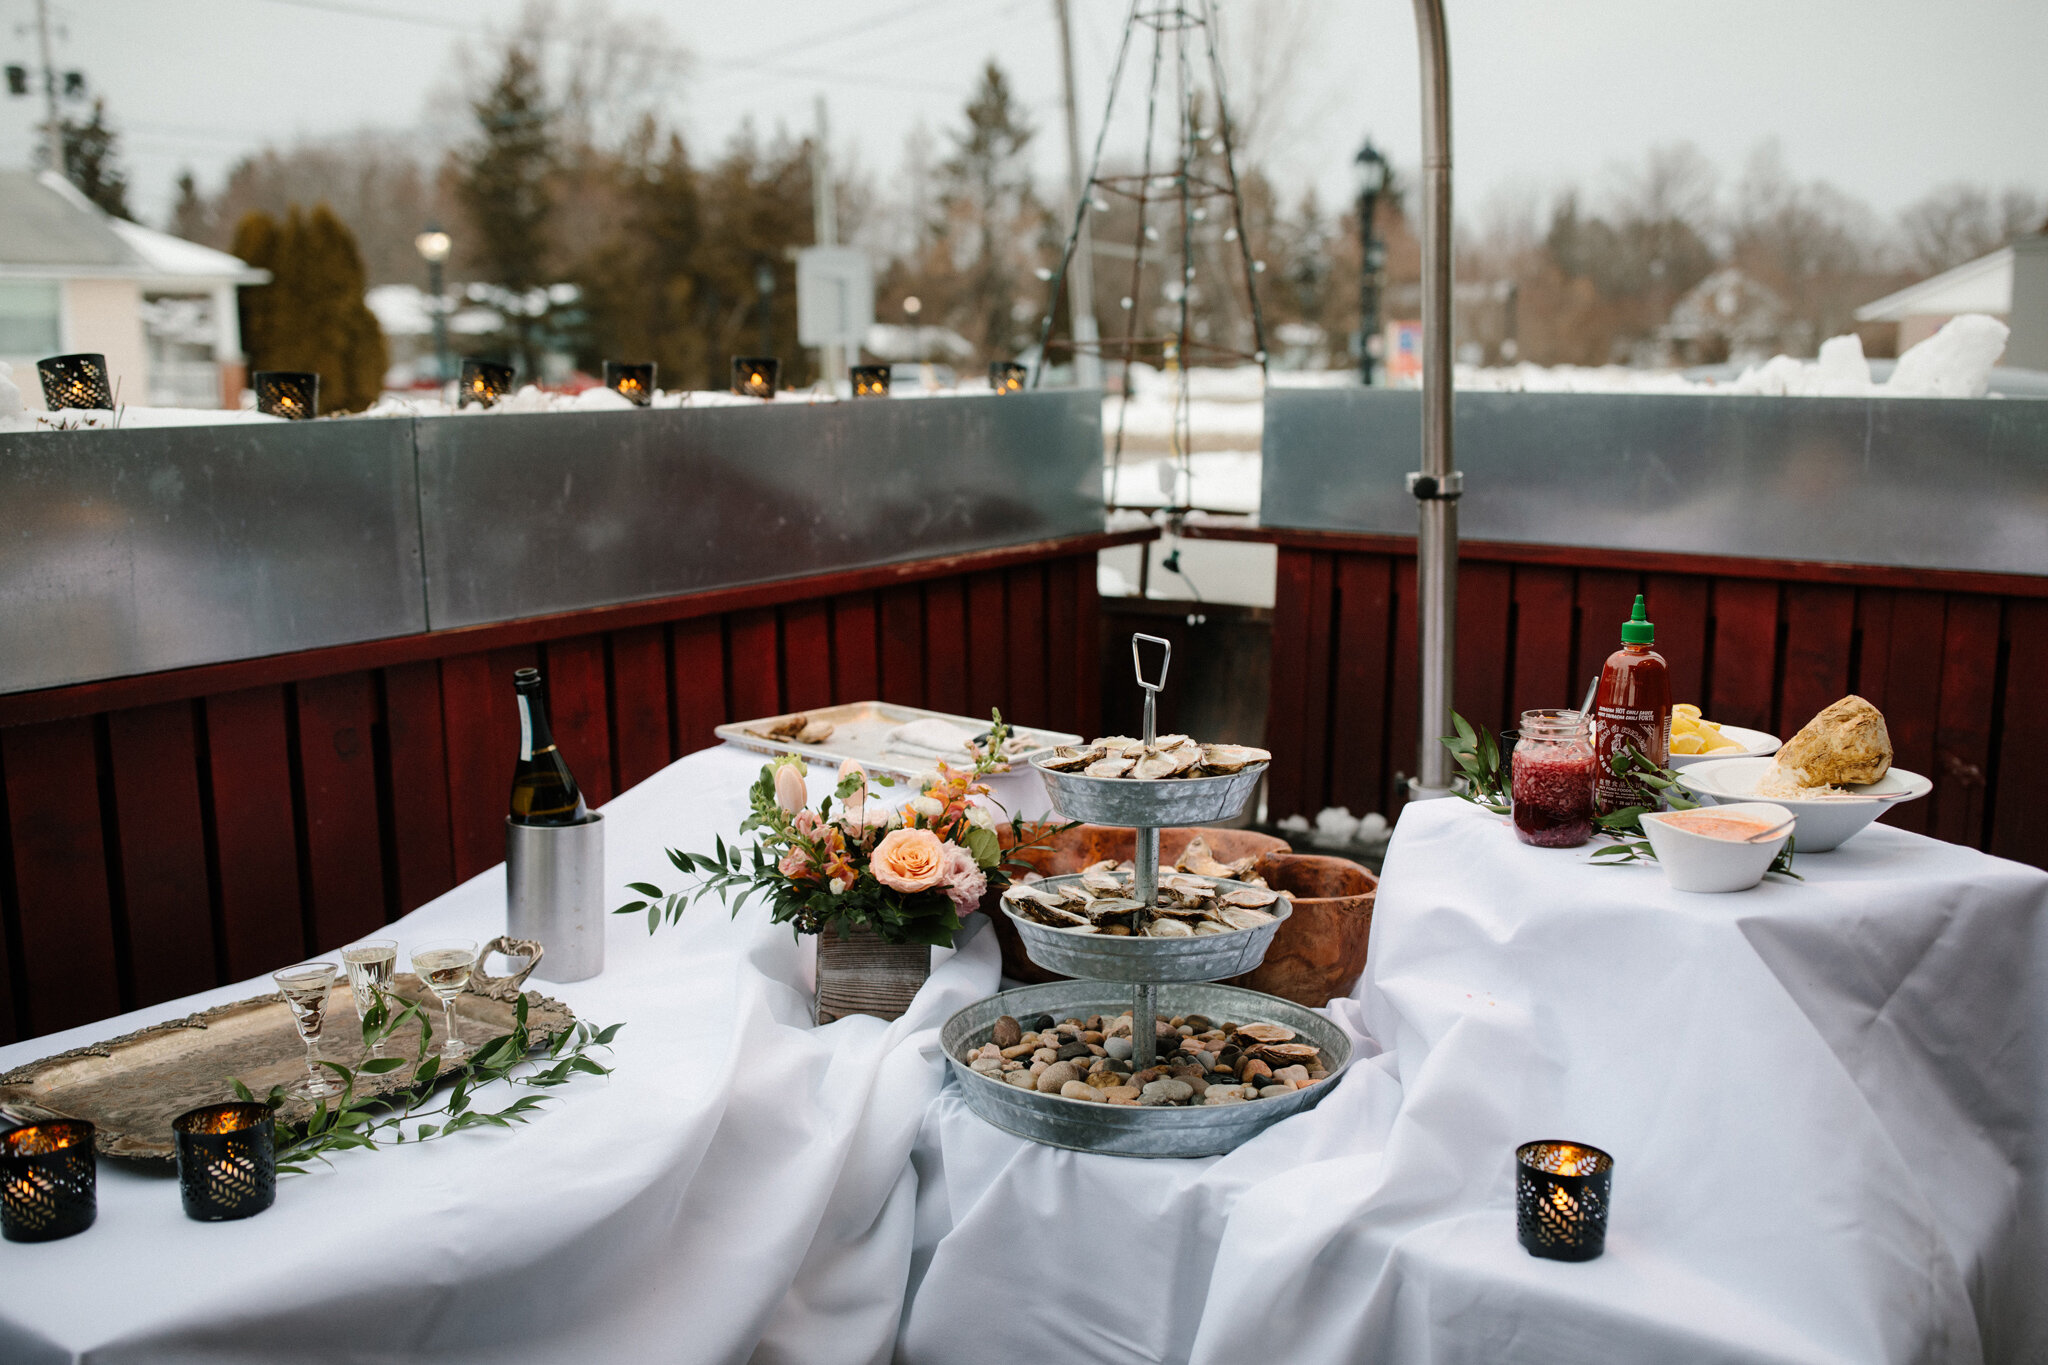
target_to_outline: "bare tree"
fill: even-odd
[[[1933,191],[1900,212],[1900,228],[1913,264],[1924,273],[1939,272],[1994,250],[2019,234],[2048,229],[2048,201],[2022,188],[2009,188],[1998,194],[1986,187],[1956,181]]]

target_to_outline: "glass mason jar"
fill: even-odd
[[[1596,759],[1585,714],[1574,710],[1533,710],[1522,713],[1519,737],[1511,755],[1512,819],[1519,839],[1537,847],[1568,848],[1584,844],[1594,832]]]

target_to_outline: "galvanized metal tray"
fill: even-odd
[[[1037,923],[1002,905],[1022,940],[1027,954],[1036,965],[1070,976],[1134,983],[1211,981],[1247,973],[1260,965],[1279,928],[1293,910],[1284,896],[1268,908],[1275,918],[1254,928],[1185,938],[1161,938],[1072,932]],[[1053,887],[1081,880],[1081,873],[1047,878],[1035,885]],[[1250,888],[1249,883],[1216,879],[1221,888]]]
[[[1063,818],[1104,825],[1150,828],[1216,823],[1236,818],[1250,802],[1269,763],[1259,762],[1227,776],[1145,781],[1128,778],[1103,778],[1049,770],[1038,757],[1031,761],[1042,777],[1054,808]]]
[[[989,729],[988,717],[976,718],[877,701],[865,701],[716,726],[717,737],[743,748],[769,756],[796,754],[813,765],[836,767],[851,758],[870,771],[910,777],[934,768],[938,760],[931,756],[891,751],[886,744],[887,733],[901,725],[923,719],[942,720],[977,735]],[[760,733],[798,714],[833,725],[833,735],[822,744],[808,745],[765,737]],[[1034,746],[1011,760],[1013,767],[1036,753],[1057,745],[1079,744],[1080,737],[1070,733],[1013,726],[1013,734]]]
[[[175,1159],[171,1120],[192,1107],[234,1099],[231,1081],[239,1079],[260,1095],[276,1084],[293,1085],[307,1077],[304,1049],[285,1001],[275,992],[220,1006],[26,1064],[0,1076],[0,1108],[26,1121],[57,1117],[87,1119],[96,1125],[96,1147],[101,1155],[164,1163]],[[366,1059],[348,983],[344,978],[333,986],[320,1056],[356,1069]],[[466,990],[453,1001],[465,1042],[475,1044],[512,1031],[515,1003]],[[527,991],[529,1032],[536,1043],[549,1041],[576,1022],[566,1005]],[[416,975],[402,972],[393,978],[392,994],[424,1004],[435,1046],[443,1035],[441,1008]],[[359,1095],[395,1094],[410,1083],[410,1067],[377,1075],[358,1074]],[[300,1122],[313,1112],[314,1102],[295,1096],[278,1111],[282,1120]],[[411,1057],[418,1047],[417,1031],[390,1041],[387,1055]],[[456,1064],[442,1074],[451,1079],[464,1068]]]
[[[990,1040],[995,1021],[1003,1015],[1024,1018],[1045,1012],[1060,1017],[1121,1013],[1131,1005],[1098,982],[1079,980],[1026,987],[997,994],[957,1012],[942,1027],[941,1042],[968,1107],[990,1124],[1030,1140],[1073,1150],[1143,1158],[1191,1158],[1227,1153],[1277,1122],[1315,1106],[1335,1085],[1351,1058],[1350,1038],[1319,1013],[1279,998],[1235,987],[1206,984],[1161,986],[1157,998],[1158,1011],[1172,1016],[1196,1011],[1220,1019],[1283,1023],[1322,1051],[1328,1077],[1291,1095],[1213,1106],[1126,1107],[1068,1099],[1010,1085],[975,1073],[959,1056]]]

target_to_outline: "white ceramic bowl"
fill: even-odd
[[[1755,887],[1794,830],[1781,830],[1775,838],[1758,843],[1721,838],[1691,831],[1671,822],[1694,812],[1676,811],[1644,814],[1641,818],[1643,828],[1672,889],[1690,892],[1719,893],[1743,891]],[[1782,825],[1795,817],[1783,806],[1762,802],[1747,802],[1701,809],[1764,821],[1764,828]]]
[[[1669,766],[1675,770],[1697,764],[1746,757],[1768,756],[1776,753],[1783,743],[1780,739],[1764,732],[1725,724],[1719,728],[1723,736],[1742,745],[1741,750],[1727,750],[1691,755],[1669,754]]]
[[[1926,778],[1894,766],[1880,781],[1846,789],[1852,796],[1797,799],[1775,796],[1758,798],[1756,788],[1773,764],[1772,758],[1735,758],[1695,766],[1683,774],[1685,787],[1718,805],[1764,800],[1784,807],[1798,817],[1796,854],[1831,851],[1866,827],[1888,808],[1925,796],[1933,784]],[[1857,798],[1892,797],[1886,800]]]

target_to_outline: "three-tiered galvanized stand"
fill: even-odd
[[[1256,969],[1291,909],[1284,899],[1272,905],[1273,920],[1245,930],[1178,938],[1073,933],[1034,922],[1005,908],[1035,964],[1080,979],[1007,991],[959,1012],[942,1029],[942,1043],[972,1109],[995,1126],[1050,1145],[1130,1156],[1189,1157],[1227,1152],[1276,1121],[1316,1105],[1350,1057],[1349,1038],[1321,1015],[1286,1000],[1241,988],[1209,984]],[[975,1073],[960,1057],[989,1039],[999,1016],[1116,1014],[1128,1004],[1132,1012],[1133,1071],[1151,1068],[1157,1059],[1154,1019],[1161,1012],[1284,1024],[1321,1051],[1329,1079],[1286,1096],[1193,1108],[1115,1106],[1036,1092]],[[1135,898],[1148,907],[1158,899],[1160,828],[1215,823],[1237,817],[1257,789],[1265,762],[1225,776],[1144,781],[1054,771],[1035,763],[1062,818],[1136,829]],[[1142,740],[1149,746],[1156,738],[1156,699],[1171,661],[1168,641],[1138,634],[1131,645],[1138,684],[1145,692]],[[1156,681],[1147,681],[1138,652],[1140,640],[1163,646],[1166,651]],[[1075,874],[1040,882],[1048,890],[1081,879]],[[1126,983],[1131,995],[1116,1000],[1111,983]],[[1246,884],[1217,878],[1223,891]]]

